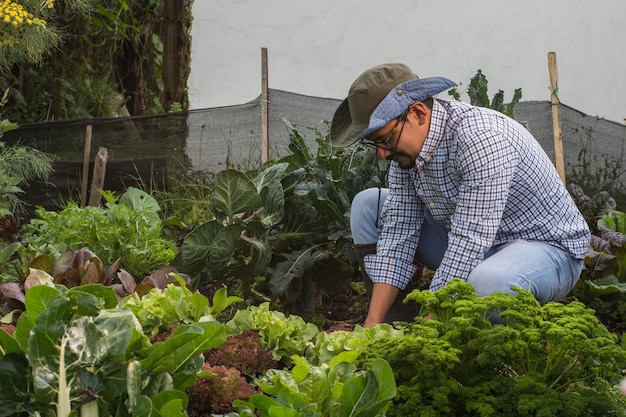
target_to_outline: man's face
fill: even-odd
[[[430,111],[426,118],[420,112],[427,108],[421,103],[415,103],[411,107],[397,118],[393,120],[386,125],[370,134],[365,138],[365,142],[376,149],[378,157],[381,159],[396,161],[402,169],[407,169],[412,167],[422,147],[427,134],[430,120]],[[414,109],[415,105],[420,105],[418,109]]]

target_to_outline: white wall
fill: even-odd
[[[523,100],[550,100],[550,83],[547,54],[552,50],[557,54],[559,94],[561,102],[588,114],[623,123],[626,114],[626,0],[438,0],[371,0],[195,0],[193,5],[192,48],[192,67],[188,83],[191,108],[195,109],[237,104],[255,99],[261,92],[261,47],[268,48],[270,88],[329,98],[344,98],[351,83],[364,69],[385,62],[406,62],[420,77],[444,76],[465,86],[478,69],[482,69],[488,80],[490,97],[499,89],[505,90],[505,101],[511,98],[515,88],[522,88]]]

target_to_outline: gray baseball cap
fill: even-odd
[[[356,79],[350,88],[347,98],[339,105],[332,119],[330,135],[332,144],[339,147],[348,146],[364,138],[387,124],[402,114],[412,103],[424,100],[455,86],[455,83],[443,77],[419,78],[407,65],[399,63],[389,63],[376,66],[367,70]]]

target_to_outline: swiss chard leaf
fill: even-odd
[[[5,330],[0,328],[0,356],[9,354],[10,353],[21,353],[22,349],[16,339],[8,334]]]
[[[142,369],[148,370],[152,373],[165,372],[174,373],[180,370],[191,360],[202,354],[204,351],[222,344],[226,339],[226,331],[224,326],[217,322],[213,321],[208,321],[177,327],[170,337],[165,342],[157,343],[150,347],[146,353],[146,357],[140,361]]]
[[[188,403],[188,399],[184,392],[177,390],[168,390],[160,392],[151,398],[152,404],[161,416],[174,417],[186,417],[187,415],[186,411]]]
[[[0,355],[0,417],[19,415],[28,412],[32,412],[37,409],[35,405],[32,401],[30,390],[30,380],[31,376],[28,362],[22,354],[12,353]]]
[[[65,383],[74,390],[68,398],[78,402],[83,394],[77,387],[90,387],[95,390],[91,377],[97,375],[102,378],[118,369],[123,365],[128,346],[132,338],[133,330],[140,329],[139,324],[133,314],[128,310],[102,310],[103,301],[89,293],[78,291],[69,291],[59,295],[39,317],[31,332],[27,355],[33,369],[35,393],[38,398],[52,400],[57,396],[62,397],[68,395],[63,387]],[[85,369],[92,369],[92,372],[84,372]]]
[[[38,285],[28,290],[25,296],[25,306],[27,315],[24,317],[29,319],[30,323],[34,325],[40,314],[45,311],[61,292],[60,290],[50,285]]]

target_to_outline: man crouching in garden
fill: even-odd
[[[405,295],[412,290],[410,281],[417,268],[414,259],[436,271],[430,285],[430,291],[435,291],[456,277],[471,283],[479,297],[495,292],[512,292],[511,287],[527,288],[541,304],[562,299],[569,293],[579,278],[590,239],[588,226],[563,184],[551,161],[528,130],[507,116],[489,109],[433,97],[455,85],[450,80],[439,77],[420,79],[404,64],[383,64],[367,70],[352,84],[348,96],[335,112],[331,126],[331,141],[336,146],[345,147],[360,141],[375,148],[379,158],[390,161],[388,188],[364,190],[355,197],[351,211],[351,228],[356,251],[361,264],[370,302],[364,326],[369,327],[377,323],[414,319],[414,306],[402,304]]]

